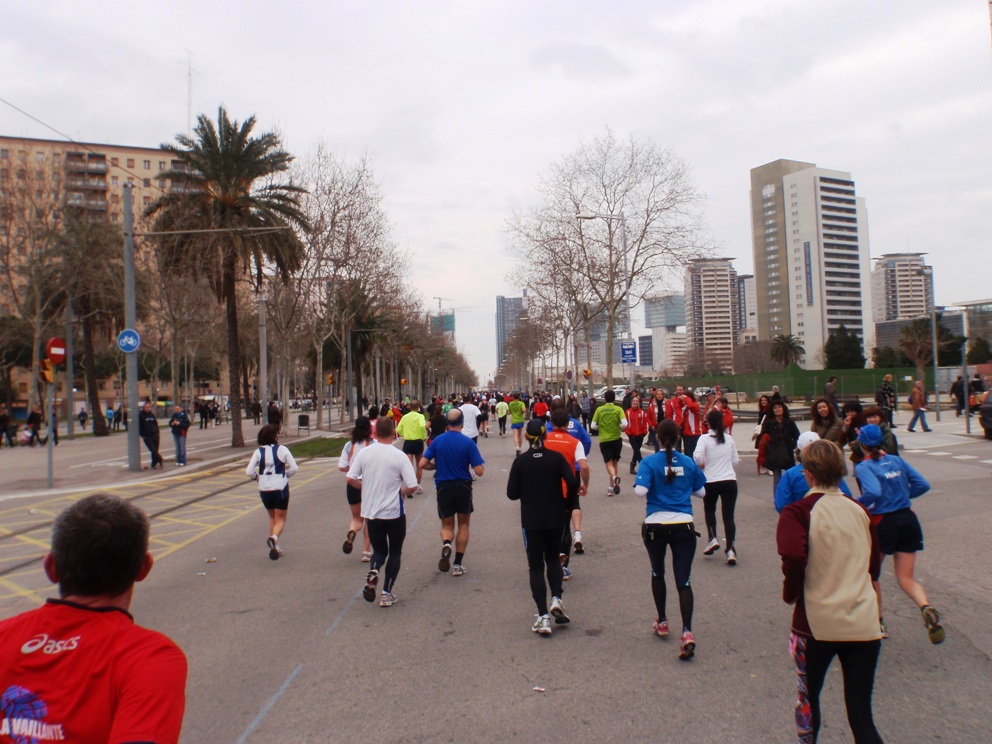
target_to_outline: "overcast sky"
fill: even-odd
[[[187,127],[187,51],[191,55],[193,112],[215,116],[220,103],[238,120],[255,113],[261,130],[277,129],[289,150],[302,157],[321,140],[343,159],[369,154],[383,189],[396,243],[413,257],[410,278],[430,306],[458,307],[457,342],[483,380],[495,372],[495,296],[521,294],[504,279],[509,266],[505,224],[514,211],[535,205],[537,180],[562,156],[610,128],[622,139],[632,135],[675,150],[691,167],[697,184],[708,196],[705,209],[711,239],[742,273],[752,270],[748,169],[782,157],[851,172],[868,209],[871,252],[924,251],[934,266],[937,304],[992,297],[989,266],[992,228],[992,50],[987,0],[790,0],[436,1],[368,0],[171,2],[6,2],[0,32],[0,96],[77,140],[143,146],[165,143]],[[0,103],[0,134],[51,138],[57,135]]]

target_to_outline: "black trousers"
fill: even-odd
[[[855,642],[827,642],[810,638],[805,640],[805,676],[797,658],[797,670],[799,674],[799,703],[803,702],[804,692],[809,708],[808,730],[803,732],[805,722],[801,721],[801,706],[797,704],[797,726],[801,735],[806,732],[807,741],[816,741],[821,722],[819,697],[830,665],[835,656],[839,659],[842,670],[845,702],[849,724],[856,744],[881,744],[882,740],[873,722],[872,701],[874,678],[881,644],[879,640]]]
[[[390,593],[400,569],[402,550],[407,530],[406,515],[393,519],[366,519],[370,543],[373,550],[370,567],[376,570],[385,565],[385,578],[382,586],[383,590]]]
[[[736,535],[736,529],[734,516],[736,502],[738,495],[738,484],[736,480],[724,480],[705,483],[704,510],[705,520],[709,539],[715,538],[717,534],[716,509],[717,501],[720,500],[726,540],[726,550],[733,549]]]
[[[156,465],[163,464],[163,459],[159,453],[159,445],[160,441],[159,437],[144,436],[142,439],[151,454],[151,466],[153,469]]]
[[[548,606],[547,591],[550,586],[552,596],[561,597],[563,589],[563,573],[559,556],[564,526],[540,530],[524,530],[524,538],[529,570],[529,578],[532,595],[536,605],[538,615],[548,614]],[[545,582],[545,573],[547,577],[547,586]]]

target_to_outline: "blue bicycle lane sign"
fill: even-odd
[[[141,343],[141,338],[137,331],[132,329],[125,329],[117,336],[117,345],[124,353],[132,353],[137,351]]]

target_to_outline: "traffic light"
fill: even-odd
[[[328,373],[326,377],[327,386],[328,385],[333,385],[334,383],[334,376],[332,373]]]
[[[591,377],[592,373],[593,372],[589,369],[585,369],[584,371],[583,369],[583,377],[587,379]]]
[[[47,359],[40,360],[39,377],[41,380],[49,384],[54,384],[54,367],[51,361]]]

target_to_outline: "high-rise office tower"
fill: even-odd
[[[933,307],[933,278],[931,268],[926,266],[923,259],[923,253],[896,253],[879,256],[872,270],[872,293],[874,309],[874,322],[879,323],[904,318],[912,318],[930,314]]]
[[[758,339],[757,322],[757,306],[756,281],[754,275],[738,275],[738,298],[740,322],[740,344],[749,343]]]
[[[861,338],[867,358],[874,344],[874,328],[869,315],[871,291],[867,221],[864,199],[857,196],[851,174],[817,167],[813,163],[779,160],[751,169],[751,212],[759,339],[769,340],[779,335],[795,335],[806,347],[805,367],[814,368],[822,365],[822,350],[830,334],[842,325]]]
[[[524,297],[513,297],[497,296],[496,301],[497,367],[497,369],[501,368],[506,360],[506,352],[505,347],[506,343],[512,335],[517,326],[520,317],[523,311]]]
[[[739,344],[740,332],[739,303],[737,276],[729,258],[695,259],[689,262],[685,282],[686,328],[688,347],[688,367],[703,367],[708,371],[731,371],[733,364],[733,353]]]

